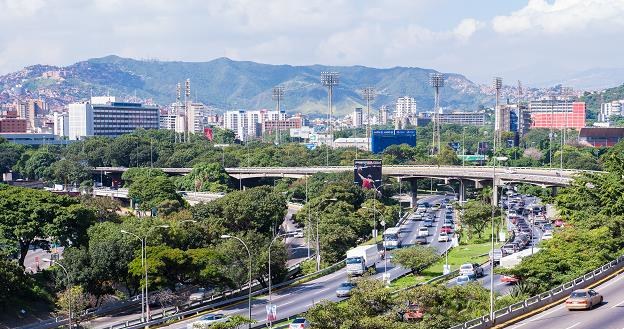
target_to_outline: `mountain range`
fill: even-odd
[[[113,95],[123,99],[151,100],[160,105],[172,104],[176,99],[176,85],[190,79],[192,100],[202,102],[219,110],[242,109],[275,108],[275,103],[271,98],[273,86],[284,86],[285,92],[282,109],[290,113],[326,114],[327,90],[320,84],[320,72],[333,71],[339,72],[339,83],[334,89],[334,103],[337,114],[344,114],[365,103],[360,92],[364,87],[373,86],[377,93],[372,105],[375,109],[387,104],[392,109],[397,98],[408,95],[416,99],[419,112],[433,109],[434,93],[429,84],[430,74],[438,71],[416,67],[373,68],[361,66],[334,66],[312,65],[307,66],[273,65],[244,61],[234,61],[227,58],[220,58],[205,62],[188,62],[128,59],[112,55],[79,62],[65,67],[45,65],[34,65],[0,77],[0,102],[19,97],[41,97],[53,106],[62,106],[70,102],[87,99],[91,95]],[[441,106],[449,109],[476,110],[481,105],[492,100],[491,91],[456,73],[445,73],[445,85],[441,90]]]

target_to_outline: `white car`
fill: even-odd
[[[223,314],[217,313],[219,314],[213,313],[211,314],[207,314],[202,316],[196,321],[187,325],[187,329],[196,329],[203,328],[207,326],[210,326],[216,323],[221,323],[229,321],[229,317],[228,317]]]
[[[542,240],[548,240],[553,238],[553,235],[551,231],[548,231],[544,232],[542,236]]]
[[[298,318],[289,324],[289,325],[288,329],[306,329],[310,327],[310,325],[308,321],[304,318]]]
[[[296,231],[295,229],[294,237],[297,238],[304,238],[304,233],[302,229],[297,229]]]
[[[429,231],[427,227],[422,227],[418,229],[417,237],[428,237],[429,235]]]
[[[193,293],[189,296],[189,301],[200,301],[209,297],[212,292],[211,290],[207,290],[204,288],[198,288],[197,292]]]
[[[447,242],[451,241],[451,236],[448,234],[444,232],[439,233],[438,242]]]

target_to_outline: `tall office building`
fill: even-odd
[[[69,105],[69,139],[74,140],[81,139],[88,136],[98,136],[117,137],[124,134],[130,133],[139,128],[146,129],[159,129],[159,110],[157,106],[144,105],[139,103],[117,102],[110,98],[106,103],[98,103],[102,99],[93,98],[92,102],[78,103],[73,103]]]
[[[352,126],[357,128],[362,127],[363,123],[363,113],[362,108],[358,108],[355,108],[352,115]]]
[[[551,128],[555,129],[572,128],[581,129],[579,128],[585,127],[585,103],[559,99],[543,99],[529,102],[528,112],[530,113],[531,119],[531,128]]]
[[[624,100],[617,100],[612,102],[602,103],[601,106],[600,112],[598,116],[598,120],[602,122],[608,122],[612,116],[620,116],[624,113],[623,108],[624,110]]]
[[[246,111],[242,110],[233,110],[229,111],[226,111],[224,115],[224,128],[232,131],[236,134],[236,138],[243,140],[247,140],[247,115]]]
[[[403,97],[399,97],[396,102],[396,106],[394,116],[395,118],[399,117],[400,118],[408,118],[415,115],[417,111],[417,107],[415,99],[413,97],[405,96]]]
[[[379,124],[384,125],[385,125],[388,123],[389,115],[387,107],[384,104],[379,111]]]
[[[65,112],[61,113],[57,112],[54,112],[53,115],[54,135],[61,137],[68,137],[69,135],[69,114]]]

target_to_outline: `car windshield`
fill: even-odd
[[[397,241],[398,239],[399,238],[395,235],[384,235],[383,239],[385,240],[383,241]]]
[[[204,315],[206,316],[202,317],[202,320],[214,320],[220,318],[220,316],[218,315],[208,314],[210,315]]]
[[[465,276],[459,276],[457,279],[458,282],[465,282],[469,281],[469,277]]]
[[[292,323],[296,324],[301,323],[303,323],[307,320],[300,318],[299,319],[295,319]]]
[[[346,263],[349,264],[360,264],[361,262],[361,258],[357,257],[359,258],[347,258]]]
[[[585,298],[587,295],[587,293],[585,292],[573,292],[570,297],[573,298]]]
[[[346,282],[344,284],[343,282],[340,286],[340,288],[351,288],[355,285],[354,284]]]
[[[472,269],[472,265],[468,264],[464,264],[466,265],[462,265],[461,268],[462,270],[471,269]]]

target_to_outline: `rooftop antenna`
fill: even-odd
[[[362,92],[363,96],[366,101],[367,111],[367,127],[366,136],[368,145],[368,149],[370,152],[371,148],[371,130],[370,117],[371,119],[370,112],[370,104],[373,99],[374,99],[375,95],[375,90],[374,88],[369,86],[370,87],[365,87]]]
[[[280,144],[281,135],[280,137],[280,126],[279,122],[281,107],[281,102],[284,96],[284,87],[280,86],[279,86],[272,88],[272,99],[276,101],[277,121],[278,121],[276,129],[276,135],[275,140],[276,146]]]
[[[434,106],[433,123],[434,127],[432,143],[432,155],[439,154],[441,146],[440,137],[440,97],[439,89],[444,86],[444,75],[441,73],[434,73],[430,75],[430,85],[434,88],[435,92],[434,97]]]

